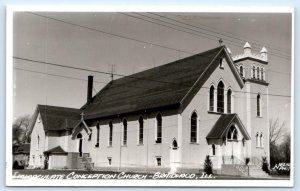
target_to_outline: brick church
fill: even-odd
[[[83,169],[87,168],[103,170],[121,171],[135,171],[152,172],[159,171],[170,172],[197,172],[202,169],[206,156],[210,156],[214,171],[221,173],[237,173],[232,170],[234,165],[244,165],[248,160],[250,165],[257,166],[261,165],[262,157],[270,158],[269,146],[268,85],[266,74],[268,67],[268,55],[265,47],[257,54],[252,52],[250,43],[246,43],[241,54],[233,56],[229,49],[224,46],[219,47],[163,65],[112,81],[95,95],[92,94],[93,84],[93,76],[88,76],[87,101],[81,108],[71,108],[43,105],[37,105],[31,124],[32,128],[29,167],[34,168],[40,167],[50,169]]]

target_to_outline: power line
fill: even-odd
[[[137,19],[141,20],[158,25],[173,29],[178,31],[193,35],[206,38],[215,41],[220,37],[216,36],[215,35],[216,39],[208,37],[198,34],[191,32],[190,32],[176,28],[166,25],[158,23],[151,21],[135,16],[124,13],[119,13],[136,19]],[[239,44],[233,44],[237,42],[227,40],[228,41],[227,43],[237,47],[241,47],[241,45]],[[283,57],[276,54],[270,53],[269,54],[271,55],[288,60],[290,60],[289,58]],[[147,17],[154,20],[160,20],[158,19],[157,19],[143,15],[141,16]],[[171,25],[179,27],[184,28],[184,27],[173,24]],[[212,36],[212,35],[205,33],[202,32],[202,33],[202,34],[208,35]],[[135,14],[140,15],[142,14],[135,13]],[[186,29],[189,30],[194,30],[192,29]],[[199,33],[201,33],[201,32],[197,31]],[[164,22],[166,21],[161,21]]]
[[[189,54],[195,54],[195,53],[184,50],[182,50],[174,48],[169,47],[155,43],[150,42],[137,39],[121,35],[108,32],[102,30],[96,29],[89,27],[77,24],[62,20],[54,18],[47,16],[46,16],[31,12],[26,12],[40,17],[42,17],[48,19],[54,20],[55,21],[60,22],[74,26],[87,29],[92,31],[99,32],[104,34],[121,38],[134,41],[137,42],[145,44],[150,44],[161,48],[168,49],[174,51],[178,51]]]
[[[76,67],[69,66],[58,64],[56,64],[48,62],[40,61],[29,59],[18,57],[12,57],[15,59],[32,62],[34,63],[45,64],[53,66],[67,68],[79,70],[84,71],[93,72],[103,74],[111,75],[111,73],[107,72],[100,71],[88,69]],[[120,74],[115,73],[115,75],[123,77],[132,78],[138,80],[143,80],[156,82],[160,83],[171,84],[175,85],[179,87],[192,88],[189,86],[184,86],[181,84],[176,83],[172,82],[163,81],[150,79],[146,78],[140,78],[132,76],[133,75],[128,76]],[[254,94],[257,95],[257,92],[248,92],[235,90],[231,90],[234,92],[250,94]],[[266,95],[284,97],[292,97],[287,95],[273,94],[263,94],[263,93],[260,95]],[[206,87],[202,86],[201,88],[205,88],[208,89],[211,87]],[[173,89],[169,91],[174,91]],[[183,89],[179,90],[177,91],[183,91],[181,90]]]
[[[225,35],[225,34],[212,30],[210,30],[197,26],[187,23],[174,19],[159,14],[148,12],[148,14],[156,15],[157,16],[179,23],[196,28],[198,28],[198,29],[210,32],[214,32],[213,33],[221,35],[229,38],[236,39],[236,40],[244,42],[246,40],[236,37],[236,35],[234,36]],[[281,52],[288,54],[283,56],[288,56],[291,54],[286,52],[285,52],[280,49],[276,48],[271,47],[273,46],[268,46],[270,50],[271,49]],[[255,46],[259,48],[265,45],[260,44],[259,43],[254,41],[250,41],[250,43],[253,45],[257,45]],[[199,25],[201,25],[200,23]]]
[[[31,70],[15,67],[14,68],[14,69],[22,71],[30,72],[33,73],[46,75],[51,76],[64,78],[69,79],[82,81],[86,81],[87,82],[88,80],[80,78],[78,78],[67,76],[60,75],[47,73],[43,72],[35,71],[36,70]],[[94,80],[95,83],[107,84],[109,82],[104,82],[96,81]]]

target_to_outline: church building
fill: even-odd
[[[44,105],[37,105],[31,124],[32,128],[29,167],[34,168],[40,167],[50,169],[92,169],[118,171],[167,172],[198,172],[203,168],[206,155],[210,157],[215,172],[223,174],[230,174],[240,173],[233,169],[238,165],[261,166],[263,157],[270,158],[269,145],[268,83],[267,79],[268,57],[265,46],[258,54],[252,52],[251,46],[247,41],[241,54],[234,56],[227,47],[222,46],[188,57],[160,66],[111,81],[93,97],[93,76],[88,76],[87,101],[81,108],[69,108]]]

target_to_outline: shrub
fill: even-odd
[[[212,160],[211,162],[210,158],[208,154],[205,159],[204,166],[204,172],[207,174],[213,174],[213,169]]]
[[[267,158],[266,157],[262,157],[262,170],[266,172],[267,173],[269,173],[269,168],[268,165],[269,167],[267,160]]]

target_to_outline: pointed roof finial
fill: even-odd
[[[221,37],[219,40],[219,45],[222,46],[223,41]]]
[[[263,46],[260,52],[261,53],[267,53],[268,52],[266,48],[264,47]]]
[[[246,42],[243,48],[245,49],[246,48],[251,48],[251,45],[247,42]]]

